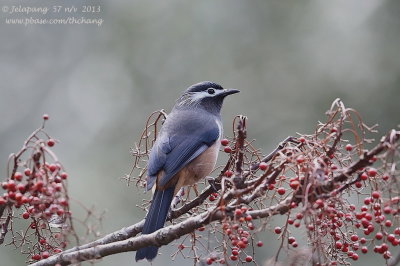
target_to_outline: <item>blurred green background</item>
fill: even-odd
[[[289,134],[312,132],[317,121],[324,119],[324,113],[336,97],[342,98],[345,104],[358,110],[368,124],[379,123],[381,134],[400,123],[400,2],[396,0],[351,0],[319,1],[315,0],[193,1],[173,0],[160,2],[117,0],[113,1],[68,1],[68,5],[92,4],[101,6],[102,13],[93,15],[104,19],[103,25],[8,25],[4,23],[5,14],[0,14],[0,78],[0,177],[6,176],[6,165],[9,154],[18,150],[27,136],[40,125],[43,112],[51,116],[46,130],[60,142],[54,149],[69,173],[69,189],[72,197],[89,206],[95,205],[98,211],[107,210],[103,225],[103,233],[108,233],[141,220],[145,214],[136,207],[144,196],[137,188],[127,186],[119,178],[129,172],[131,164],[130,148],[139,135],[148,114],[162,107],[169,111],[178,95],[188,86],[199,81],[210,80],[243,91],[226,101],[223,112],[226,129],[230,127],[232,118],[237,114],[249,115],[249,137],[257,139],[257,143],[266,153]],[[0,265],[24,265],[24,257],[9,247],[0,246]],[[275,254],[278,244],[274,235],[264,234],[260,237],[265,241],[263,252],[258,252],[256,258],[260,263]],[[162,254],[152,265],[189,265],[193,262],[179,257],[174,263],[169,257],[175,246],[161,247]],[[134,265],[134,253],[126,253],[102,259],[97,265]],[[1,5],[21,4],[35,6],[67,5],[66,1],[22,1],[0,0]],[[372,255],[368,260],[368,265],[382,265],[385,261]],[[361,256],[359,265],[367,265],[365,256]]]

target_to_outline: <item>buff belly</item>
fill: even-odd
[[[220,146],[220,142],[218,139],[216,142],[186,166],[177,173],[164,187],[168,187],[175,184],[175,195],[181,187],[186,186],[192,185],[196,183],[210,174],[214,168],[216,164],[217,159]],[[163,170],[159,174],[159,179],[163,174]],[[163,189],[162,187],[158,189]]]

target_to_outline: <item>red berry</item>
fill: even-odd
[[[362,187],[362,183],[358,182],[355,183],[356,188],[361,188]]]
[[[358,254],[355,253],[350,257],[354,260],[358,260],[359,257]]]
[[[245,218],[246,221],[251,221],[252,220],[252,216],[251,215],[247,215]]]
[[[371,203],[371,199],[372,198],[368,197],[364,199],[364,204],[369,205]]]
[[[299,163],[299,164],[304,162],[305,160],[304,156],[303,155],[299,155],[296,159],[297,163]]]
[[[392,225],[392,224],[391,220],[386,220],[385,223],[386,228],[387,227],[391,227]]]
[[[281,227],[276,227],[275,226],[274,231],[276,234],[280,234],[282,231]]]
[[[247,227],[248,227],[249,230],[254,230],[255,229],[255,225],[254,227],[253,223],[248,223]]]
[[[231,255],[230,258],[232,261],[235,261],[239,258],[237,256]]]
[[[298,243],[297,242],[293,242],[292,245],[294,248],[298,247]]]
[[[380,193],[377,191],[373,191],[371,195],[372,195],[373,198],[378,199],[380,198]]]
[[[296,240],[295,241],[295,237],[292,237],[292,236],[288,238],[288,242],[289,244],[293,244]]]
[[[200,231],[204,231],[205,229],[205,227],[203,226],[197,229]]]
[[[290,185],[290,187],[294,190],[298,188],[300,184],[300,182],[296,180],[292,180],[294,181],[291,181],[289,185]]]
[[[49,169],[51,172],[55,172],[57,169],[57,165],[53,164],[51,164],[50,166],[49,164]]]
[[[40,245],[41,244],[42,245],[46,244],[46,240],[42,238],[39,240]]]
[[[335,244],[336,249],[341,249],[343,246],[343,244],[339,241],[338,240]]]
[[[303,217],[303,213],[297,213],[296,215],[296,219],[301,220]]]
[[[33,256],[32,254],[32,259],[35,260],[40,260],[41,258],[42,257],[38,254],[34,254]]]
[[[62,252],[62,250],[58,248],[57,248],[53,250],[54,253],[58,253]]]
[[[307,140],[303,137],[301,137],[297,140],[299,140],[299,142],[303,143]]]
[[[43,114],[42,118],[45,120],[48,120],[49,119],[49,115],[47,114]]]
[[[390,251],[386,251],[386,253],[385,251],[383,255],[384,259],[390,259],[391,258],[391,254]]]
[[[25,189],[25,185],[24,185],[20,183],[20,184],[17,185],[18,192],[19,191],[22,193],[24,193],[26,188]]]
[[[258,241],[257,244],[258,247],[262,247],[263,246],[263,242],[262,241]]]
[[[351,144],[347,144],[345,147],[346,151],[352,151],[353,147]]]
[[[68,206],[68,201],[65,199],[60,199],[59,202],[60,205],[64,206]]]
[[[49,147],[53,147],[55,145],[55,141],[53,139],[49,139],[47,142],[47,144]]]
[[[368,175],[364,172],[360,175],[360,179],[364,181],[368,179]]]
[[[245,249],[247,245],[244,241],[240,240],[239,242],[238,240],[237,247],[238,247],[242,249]]]
[[[353,235],[349,238],[354,242],[358,240],[358,236],[357,235]]]
[[[31,170],[28,168],[27,167],[24,171],[24,173],[26,176],[30,176],[31,174]]]
[[[19,202],[21,201],[23,195],[22,194],[18,192],[18,193],[15,194],[15,200]]]
[[[49,252],[45,251],[44,252],[43,251],[41,255],[43,259],[47,259],[50,255]]]
[[[264,162],[261,162],[259,165],[259,169],[263,171],[267,170],[268,166],[268,164]]]
[[[232,152],[232,148],[228,146],[227,145],[224,149],[224,152],[227,153],[231,153]]]
[[[278,194],[280,195],[284,195],[285,193],[286,192],[284,187],[279,187],[277,190]]]
[[[252,262],[253,260],[254,259],[250,256],[246,256],[245,260],[247,261],[245,262]]]
[[[317,208],[322,208],[324,205],[324,201],[321,199],[317,199],[315,202],[315,203],[317,206]]]
[[[371,167],[372,168],[369,168],[367,172],[369,176],[374,177],[376,176],[377,172],[377,170],[376,169]]]
[[[213,262],[212,258],[207,258],[206,263],[207,265],[211,265]]]
[[[368,247],[364,246],[361,248],[361,252],[365,254],[366,253],[368,252]]]
[[[18,172],[15,172],[14,177],[13,175],[13,179],[18,180],[16,181],[21,181],[23,176],[22,173]]]
[[[231,177],[233,174],[233,172],[229,170],[225,171],[224,175],[227,177]]]
[[[391,214],[392,210],[393,209],[389,206],[385,206],[387,207],[384,207],[383,212],[386,214]]]
[[[241,216],[243,212],[242,211],[242,210],[238,208],[239,209],[235,209],[235,216]]]
[[[390,234],[387,236],[387,240],[390,242],[392,242],[396,240],[395,235],[394,234]]]
[[[8,193],[8,197],[11,199],[15,199],[16,194],[14,193],[16,192],[10,191]]]
[[[383,234],[381,232],[377,232],[379,233],[376,233],[375,237],[377,240],[381,240],[383,238]]]
[[[221,139],[221,145],[224,146],[228,146],[229,144],[229,140],[227,139]]]

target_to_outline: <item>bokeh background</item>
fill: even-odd
[[[6,176],[6,165],[9,154],[18,150],[27,136],[40,125],[43,112],[50,115],[47,131],[61,142],[54,148],[69,173],[69,188],[71,196],[87,206],[95,205],[98,211],[107,210],[103,223],[104,234],[139,221],[145,214],[136,206],[145,196],[139,190],[120,181],[120,177],[129,172],[131,164],[130,148],[139,135],[146,118],[152,111],[163,108],[169,111],[180,92],[190,85],[203,80],[209,80],[243,91],[226,101],[223,112],[226,128],[237,113],[249,116],[249,137],[257,139],[257,143],[266,153],[287,136],[298,132],[307,133],[312,132],[317,121],[324,119],[324,113],[335,98],[340,97],[347,106],[352,106],[361,113],[366,123],[378,123],[381,134],[400,123],[400,2],[396,0],[342,0],[328,1],[306,0],[253,0],[188,1],[176,0],[154,2],[125,0],[103,1],[84,1],[84,4],[101,5],[102,12],[92,16],[104,18],[104,25],[39,25],[33,26],[7,25],[3,22],[7,14],[0,13],[0,177]],[[1,265],[23,265],[25,258],[8,246],[0,248]],[[265,234],[260,237],[265,241],[263,252],[258,252],[256,259],[261,262],[275,254],[278,244],[274,235]],[[105,258],[96,265],[133,265],[134,253],[127,253]],[[152,265],[191,265],[192,261],[177,260],[172,262],[168,257],[175,248],[171,245],[160,249],[164,255],[157,258]],[[67,5],[65,1],[0,0],[1,5],[19,4],[33,6]],[[382,259],[371,256],[368,265],[383,265]],[[68,5],[83,6],[82,2],[70,0]],[[357,265],[367,265],[364,259]]]

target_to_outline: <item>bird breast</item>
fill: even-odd
[[[197,157],[185,167],[184,171],[186,172],[186,176],[183,186],[192,185],[209,175],[215,167],[217,159],[220,146],[220,142],[218,139],[214,144]]]

